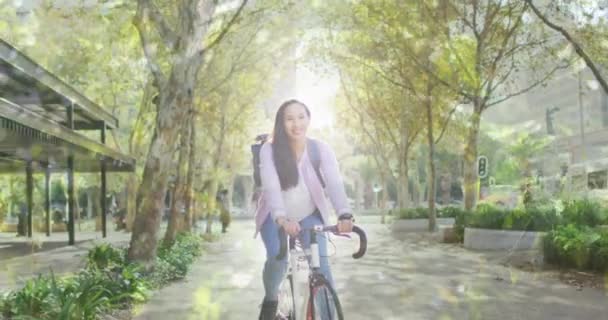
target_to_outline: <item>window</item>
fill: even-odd
[[[600,189],[606,189],[608,185],[608,170],[601,170],[603,171],[598,171],[589,173],[588,176],[588,186],[589,190]]]

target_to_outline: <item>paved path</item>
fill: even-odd
[[[530,273],[501,266],[487,259],[486,255],[465,250],[458,246],[434,243],[419,235],[411,235],[399,240],[392,236],[385,225],[374,223],[363,224],[370,238],[369,253],[363,260],[355,261],[348,257],[355,245],[347,240],[336,239],[337,252],[331,261],[339,295],[345,310],[345,318],[349,320],[434,319],[502,319],[507,320],[564,319],[608,319],[608,296],[604,290],[585,288],[580,291],[541,273]],[[265,253],[260,239],[253,240],[251,221],[238,221],[220,242],[207,245],[208,253],[196,263],[187,278],[156,293],[134,318],[139,320],[170,319],[202,320],[257,319],[258,308],[263,292],[260,276]]]

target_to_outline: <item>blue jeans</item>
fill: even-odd
[[[287,256],[282,260],[277,260],[276,257],[279,253],[280,243],[278,233],[279,228],[269,214],[261,229],[261,236],[265,246],[267,254],[263,272],[263,280],[265,291],[265,301],[278,301],[279,288],[287,270],[288,265]],[[317,241],[319,246],[320,264],[320,271],[332,286],[335,288],[327,256],[327,236],[323,233],[317,233]],[[322,217],[316,212],[299,222],[302,228],[310,228],[316,225],[323,225]],[[310,232],[303,232],[298,235],[304,249],[310,248]],[[325,299],[318,302],[324,305]]]

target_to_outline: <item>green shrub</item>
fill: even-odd
[[[564,226],[560,226],[548,233],[543,242],[543,247],[546,261],[564,267],[573,267],[581,269],[591,269],[601,271],[608,271],[608,232],[586,227],[580,228],[572,224]]]
[[[428,219],[429,215],[429,211],[428,207],[420,207],[416,208],[400,209],[397,213],[398,219]],[[455,218],[462,213],[463,209],[456,207],[445,207],[440,209],[436,207],[436,218]]]
[[[559,224],[561,220],[555,208],[551,205],[522,207],[510,210],[492,206],[489,204],[481,204],[466,218],[466,223],[462,218],[458,220],[456,224],[465,227],[469,227],[489,229],[510,230],[541,231],[547,231]]]
[[[160,288],[170,282],[179,278],[178,273],[177,267],[173,265],[165,260],[157,257],[155,263],[153,272],[150,278],[151,278],[152,285],[156,288]]]
[[[510,211],[506,211],[504,215],[504,221],[503,219],[502,229],[509,230],[530,230],[533,225],[532,218],[529,211],[525,209],[521,208],[517,208]]]
[[[143,273],[141,265],[128,263],[126,259],[127,252],[126,248],[117,248],[107,244],[101,244],[90,250],[87,256],[87,270],[84,271],[83,275],[101,275],[103,280],[105,281],[104,285],[111,294],[113,304],[125,304],[145,301],[149,293],[150,284]]]
[[[550,242],[547,246],[551,246],[550,250],[551,254],[546,257],[548,262],[554,263],[561,266],[568,267],[575,267],[582,268],[587,264],[589,252],[588,251],[584,232],[571,223],[569,225],[557,227],[554,231],[550,232],[546,237]]]
[[[48,276],[43,276],[27,281],[25,286],[19,290],[5,294],[0,303],[3,317],[10,319],[17,318],[81,320],[97,319],[100,314],[110,308],[120,307],[125,304],[144,301],[148,297],[149,291],[149,283],[139,271],[139,266],[132,264],[111,271],[107,269],[89,268],[85,269],[76,275],[62,279],[58,279],[52,274]]]
[[[176,236],[176,239],[172,246],[160,245],[154,271],[152,276],[154,284],[159,286],[173,280],[183,278],[187,273],[195,258],[202,254],[203,237],[188,233],[181,233]]]
[[[558,250],[557,245],[555,241],[555,236],[558,231],[554,230],[549,232],[544,236],[542,241],[544,261],[551,264],[562,265],[560,261],[560,254]]]
[[[551,205],[545,205],[543,206],[530,206],[526,208],[517,208],[509,211],[505,211],[502,229],[507,230],[543,231],[548,231],[560,223],[560,219],[555,208]]]
[[[2,300],[3,316],[8,319],[15,318],[23,319],[27,318],[40,319],[48,319],[83,320],[96,319],[100,313],[110,307],[112,294],[107,288],[108,282],[99,271],[87,271],[72,277],[58,280],[52,273],[48,276],[40,276],[35,279],[28,280],[23,288],[5,295]]]
[[[429,213],[429,212],[428,208],[422,207],[417,207],[419,208],[414,208],[400,209],[397,214],[398,219],[428,219]]]
[[[53,309],[54,305],[52,297],[53,290],[52,277],[41,275],[34,279],[27,280],[23,288],[17,291],[10,292],[4,295],[2,304],[3,308],[3,317],[8,318],[17,315],[24,317],[42,318],[47,316],[49,312]]]
[[[438,216],[442,218],[456,218],[464,213],[464,209],[460,208],[461,207],[448,206],[438,210]]]
[[[137,264],[128,264],[112,271],[103,271],[108,281],[105,287],[111,292],[112,302],[114,304],[125,304],[142,302],[146,300],[149,295],[151,286],[150,282],[142,271],[143,268]]]
[[[489,204],[479,204],[469,219],[467,227],[468,226],[476,228],[493,229],[502,229],[504,222],[506,216],[508,212],[506,210],[498,208]]]
[[[549,231],[551,230],[561,223],[562,219],[557,210],[553,204],[546,205],[540,205],[531,207],[526,210],[532,221],[532,224],[528,230],[537,231]]]
[[[86,264],[87,268],[107,269],[111,269],[116,267],[126,265],[126,249],[122,249],[116,248],[109,244],[105,243],[96,246],[89,251],[87,257]]]
[[[598,202],[587,199],[580,200],[573,200],[566,202],[562,214],[565,224],[573,224],[579,226],[586,226],[593,227],[608,222],[607,213],[606,209],[601,207],[601,206]]]
[[[459,243],[464,241],[464,236],[465,228],[468,224],[468,222],[472,214],[471,212],[463,209],[457,208],[452,209],[454,210],[450,209],[450,214],[454,214],[455,216],[454,232]]]
[[[203,237],[191,234],[179,234],[171,247],[159,247],[154,273],[144,274],[140,265],[126,262],[126,250],[113,247],[106,244],[99,245],[90,250],[86,259],[87,267],[74,276],[58,279],[53,274],[28,280],[23,288],[6,294],[0,298],[0,318],[14,319],[67,320],[82,320],[97,319],[100,314],[112,308],[119,308],[131,303],[146,301],[152,285],[161,286],[172,280],[184,277],[197,256],[202,254]]]
[[[203,239],[200,235],[189,233],[179,233],[176,237],[178,247],[182,249],[190,252],[194,255],[198,257],[202,254],[203,244],[204,243]]]
[[[53,278],[53,295],[55,302],[53,312],[49,316],[50,319],[77,319],[90,320],[97,319],[98,315],[111,306],[111,298],[112,294],[107,288],[109,282],[99,270],[86,270],[74,277],[59,281]]]
[[[600,238],[592,244],[591,251],[592,253],[590,261],[590,268],[597,271],[608,272],[608,230],[601,230],[600,233]]]

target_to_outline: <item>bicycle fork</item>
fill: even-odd
[[[310,235],[310,250],[309,254],[310,258],[310,266],[312,270],[309,275],[308,284],[308,294],[304,305],[306,309],[305,313],[302,313],[308,316],[306,320],[313,319],[314,309],[314,302],[311,297],[315,297],[316,285],[316,281],[317,275],[320,269],[320,260],[319,245],[317,241],[317,233],[313,230]]]
[[[320,268],[320,262],[319,245],[317,241],[317,235],[315,231],[311,232],[310,250],[311,262],[311,268],[312,266],[314,272],[318,271]]]

